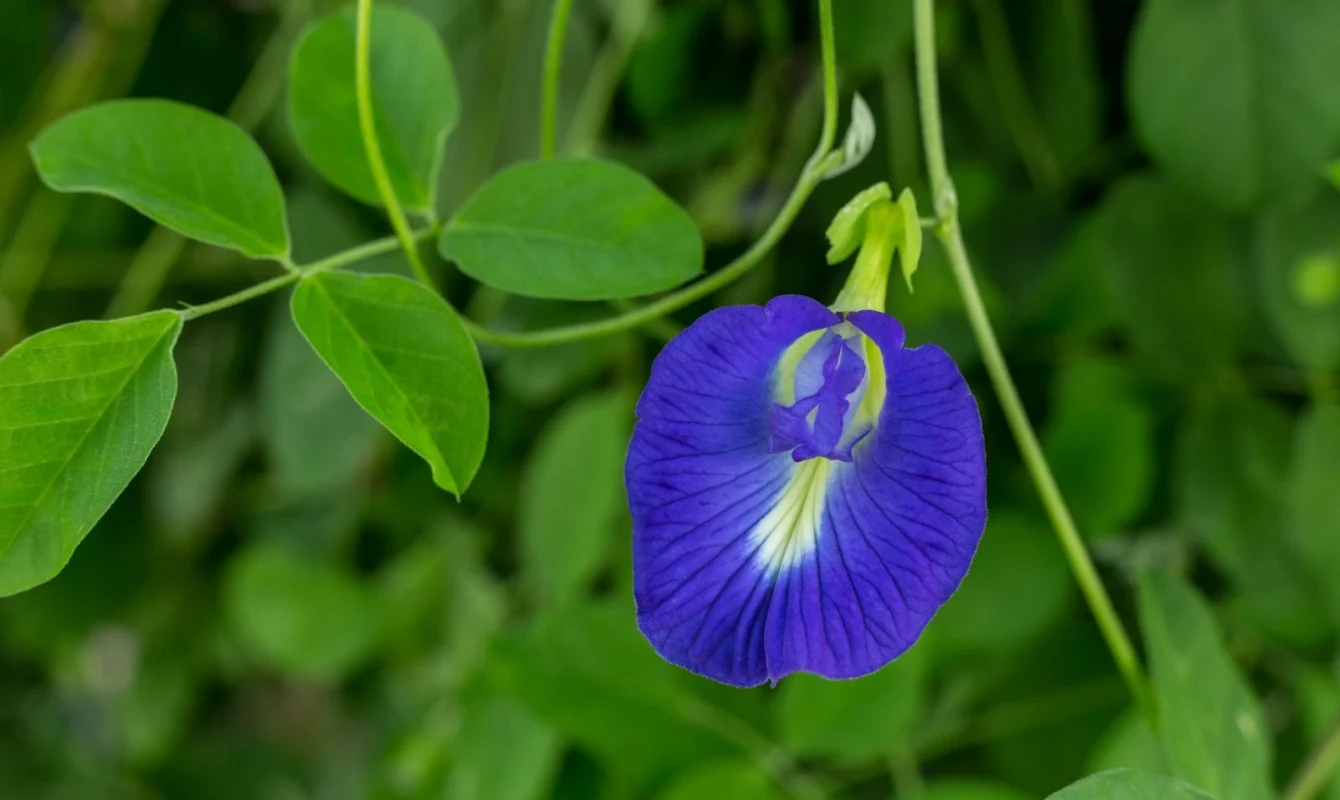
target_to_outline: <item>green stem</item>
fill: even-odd
[[[1305,761],[1283,795],[1283,800],[1311,800],[1321,792],[1332,774],[1340,763],[1340,720],[1336,721],[1317,748]]]
[[[551,158],[556,154],[558,97],[565,37],[574,0],[555,0],[549,28],[543,79],[540,142],[541,158]]]
[[[474,337],[482,343],[513,347],[543,347],[609,335],[644,325],[689,305],[728,285],[758,265],[784,235],[815,188],[841,155],[832,153],[837,127],[837,83],[831,0],[819,0],[821,26],[824,94],[824,120],[819,142],[790,195],[770,225],[748,250],[722,269],[689,286],[646,305],[605,320],[537,331],[509,332],[481,328],[465,319]]]
[[[256,64],[229,108],[228,117],[249,133],[263,122],[281,92],[290,47],[306,15],[289,10],[280,21],[278,28],[271,36]],[[148,309],[161,290],[172,268],[187,244],[186,238],[164,227],[156,227],[139,249],[104,314],[109,319],[139,314]],[[298,7],[295,2],[289,9]]]
[[[1009,425],[1078,582],[1118,668],[1143,715],[1157,729],[1156,706],[1134,648],[1078,532],[1024,408],[979,293],[958,224],[956,195],[945,158],[936,66],[933,0],[915,0],[915,45],[924,145],[937,219],[934,230],[947,251],[981,354]]]
[[[396,250],[403,243],[395,236],[379,239],[335,254],[306,266],[288,271],[284,274],[206,304],[190,307],[182,312],[185,320],[191,320],[238,305],[249,300],[280,290],[297,282],[306,275],[332,270]],[[435,237],[440,230],[436,225],[411,233],[411,247]]]
[[[587,155],[595,149],[632,51],[645,28],[655,4],[655,0],[624,0],[614,20],[611,33],[599,53],[586,80],[586,84],[564,138],[564,152],[576,155]]]
[[[372,10],[373,0],[358,0],[356,12],[356,48],[355,81],[357,111],[368,163],[392,226],[413,271],[420,282],[430,287],[434,284],[425,267],[417,249],[416,242],[397,197],[387,169],[376,130],[372,99],[370,61]]]
[[[0,260],[0,292],[7,296],[16,324],[22,325],[31,298],[37,287],[67,218],[74,196],[55,192],[43,186],[39,188],[19,219],[11,245]]]

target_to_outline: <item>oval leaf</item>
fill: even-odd
[[[118,199],[165,226],[193,239],[236,250],[252,258],[286,258],[290,249],[282,189],[264,153],[250,136],[228,120],[191,106],[160,100],[124,100],[100,104],[68,115],[43,131],[30,147],[41,179],[56,191],[101,193]]]
[[[1209,796],[1181,781],[1165,776],[1152,774],[1130,769],[1121,769],[1095,775],[1080,781],[1050,796],[1047,800],[1211,800]]]
[[[0,359],[0,597],[15,594],[47,581],[59,573],[75,549],[143,465],[165,429],[176,396],[177,376],[171,353],[183,322],[176,312],[162,311],[112,322],[82,322],[53,329],[28,338]]]
[[[1221,0],[1217,2],[1187,2],[1183,0],[1149,0],[1142,7],[1129,58],[1129,99],[1137,132],[1161,166],[1208,201],[1239,210],[1300,187],[1320,174],[1340,142],[1340,92],[1335,92],[1335,76],[1340,74],[1340,50],[1333,42],[1340,25],[1340,5],[1329,0]]]
[[[1212,613],[1195,591],[1178,577],[1164,573],[1151,573],[1142,577],[1139,589],[1139,611],[1149,658],[1154,691],[1160,707],[1161,735],[1170,766],[1175,775],[1191,782],[1221,800],[1267,800],[1272,797],[1270,741],[1260,705],[1221,643]],[[1115,797],[1111,794],[1074,795],[1078,797]],[[1172,795],[1156,793],[1150,796],[1162,798]]]
[[[622,485],[624,455],[632,425],[632,403],[616,393],[578,399],[564,407],[561,413],[547,426],[536,446],[522,486],[519,513],[520,538],[526,569],[549,601],[567,601],[579,595],[609,554],[615,533],[614,522],[624,500]]]
[[[407,207],[431,211],[446,138],[459,119],[459,101],[453,70],[444,46],[430,23],[414,12],[382,4],[374,7],[371,34],[371,72],[372,94],[378,137],[397,198]],[[355,90],[355,13],[351,9],[322,18],[307,29],[295,48],[289,74],[289,109],[295,138],[304,155],[327,180],[355,198],[375,204],[382,202],[367,159],[358,117]]]
[[[347,674],[367,658],[376,643],[380,620],[375,595],[366,587],[336,566],[309,561],[271,545],[247,548],[234,558],[226,573],[223,592],[228,619],[239,636],[261,659],[279,671],[314,680],[335,680]]]
[[[500,172],[478,191],[443,232],[438,246],[443,256],[457,262],[465,273],[488,285],[515,294],[556,299],[599,300],[633,297],[673,288],[702,272],[703,242],[687,213],[638,173],[610,162],[571,159],[524,163]]]
[[[431,466],[436,484],[458,495],[469,485],[482,459],[488,430],[488,389],[475,344],[452,309],[441,298],[419,283],[398,276],[322,273],[306,276],[293,295],[292,312],[299,329],[360,405]]]

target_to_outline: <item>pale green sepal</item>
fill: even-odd
[[[898,197],[897,205],[901,213],[902,228],[901,233],[902,239],[898,246],[902,272],[910,292],[913,291],[912,276],[918,268],[922,246],[922,232],[915,197],[910,188],[905,188]]]
[[[828,264],[836,264],[844,260],[857,250],[864,237],[864,223],[865,213],[874,203],[892,200],[891,190],[887,183],[881,182],[861,191],[838,212],[826,233],[830,246],[827,256]]]

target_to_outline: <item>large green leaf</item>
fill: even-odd
[[[276,546],[261,544],[242,550],[228,566],[223,589],[225,609],[234,631],[262,662],[278,670],[301,678],[323,681],[336,681],[360,665],[370,655],[379,635],[380,610],[373,592],[337,567],[293,554]]]
[[[658,796],[658,800],[702,800],[706,798],[718,798],[734,800],[771,800],[780,796],[773,788],[771,780],[758,764],[742,760],[713,762],[696,768],[681,775]]]
[[[470,199],[443,232],[438,246],[443,256],[457,262],[463,271],[484,283],[515,294],[558,299],[593,300],[633,297],[672,288],[696,276],[702,270],[703,243],[689,215],[644,177],[615,163],[593,160],[567,159],[525,163],[499,172]]]
[[[162,311],[112,322],[81,322],[31,336],[0,359],[0,597],[11,595],[47,581],[60,572],[76,548],[144,464],[165,429],[176,395],[177,377],[171,353],[183,323],[180,314]]]
[[[1308,369],[1324,372],[1340,366],[1340,195],[1329,186],[1321,185],[1312,194],[1273,211],[1262,219],[1258,227],[1256,258],[1263,303],[1268,321],[1295,360]]]
[[[1334,579],[1340,569],[1340,494],[1340,407],[1330,405],[1313,408],[1298,422],[1294,443],[1293,462],[1288,484],[1289,530],[1300,553],[1327,597],[1333,619],[1340,623],[1340,583]]]
[[[468,487],[483,457],[488,429],[488,391],[477,349],[454,311],[437,295],[417,282],[393,275],[359,275],[327,272],[306,276],[293,294],[292,312],[300,330],[358,403],[431,466],[436,484],[458,495]]]
[[[1340,93],[1335,91],[1335,76],[1340,74],[1340,49],[1334,46],[1335,33],[1340,30],[1340,5],[1328,0],[1150,0],[1143,5],[1129,56],[1129,100],[1139,136],[1165,170],[1210,201],[1237,210],[1296,189],[1315,178],[1340,146]]]
[[[1050,796],[1047,800],[1211,800],[1210,796],[1183,782],[1169,777],[1128,769],[1121,769],[1095,775],[1080,781]]]
[[[1106,196],[1098,222],[1102,243],[1103,265],[1118,309],[1124,314],[1133,341],[1168,378],[1188,382],[1218,378],[1229,365],[1243,338],[1247,304],[1243,289],[1246,263],[1229,220],[1214,214],[1159,179],[1142,175],[1122,180]]]
[[[621,773],[650,780],[662,778],[705,759],[730,753],[733,748],[705,722],[700,702],[684,685],[691,678],[660,659],[637,631],[633,608],[622,605],[579,605],[543,616],[529,628],[502,641],[490,654],[489,675],[495,684]]]
[[[1139,607],[1154,691],[1160,708],[1161,737],[1171,770],[1177,776],[1200,787],[1219,800],[1266,800],[1274,797],[1271,781],[1271,744],[1261,706],[1221,643],[1211,610],[1192,588],[1171,573],[1154,572],[1142,576],[1139,588]]]
[[[622,485],[623,459],[632,422],[631,400],[613,392],[574,400],[551,421],[537,442],[522,484],[519,511],[520,546],[527,572],[549,602],[563,602],[577,597],[608,556],[615,531],[613,523],[625,500]]]
[[[781,684],[777,706],[779,735],[788,750],[797,754],[831,756],[851,763],[874,758],[910,744],[909,739],[922,711],[926,654],[923,647],[915,646],[893,663],[870,675],[850,681],[831,681],[806,673],[790,676]]]
[[[375,5],[371,31],[371,76],[374,116],[381,148],[396,196],[407,208],[433,210],[445,139],[458,122],[459,102],[454,75],[445,47],[429,22],[416,13],[391,5]],[[320,19],[306,30],[296,47],[289,72],[289,111],[295,137],[306,158],[332,183],[355,198],[371,203],[380,203],[380,196],[368,162],[358,118],[354,81],[355,59],[355,16],[353,8]]]
[[[490,692],[478,692],[467,701],[452,769],[448,779],[446,796],[458,800],[536,800],[546,796],[562,753],[562,741],[554,729],[524,706],[506,697]]]
[[[33,159],[44,182],[60,192],[94,192],[121,200],[158,222],[186,236],[239,251],[250,257],[286,258],[290,249],[282,189],[265,155],[249,135],[225,119],[190,106],[161,100],[123,100],[104,103],[74,113],[49,126],[32,144]]]

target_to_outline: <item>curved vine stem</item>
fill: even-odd
[[[360,127],[370,169],[392,226],[413,271],[420,282],[431,287],[433,282],[418,252],[416,240],[397,197],[387,169],[377,134],[373,109],[370,61],[372,10],[373,0],[358,0],[356,10],[355,61],[355,79],[356,101]]]
[[[542,92],[540,148],[542,158],[552,158],[556,153],[558,99],[564,43],[574,0],[555,0],[548,33]]]
[[[1157,730],[1157,709],[1136,652],[1089,555],[1062,496],[1020,398],[978,290],[959,227],[956,194],[948,169],[944,148],[937,76],[933,0],[915,0],[915,51],[924,145],[936,217],[933,229],[947,251],[982,357],[1012,432],[1078,582],[1118,668],[1144,717]]]
[[[741,277],[760,263],[787,231],[818,184],[841,156],[832,152],[837,133],[838,107],[836,60],[831,0],[818,0],[819,9],[824,95],[824,116],[819,141],[790,195],[770,225],[748,250],[720,270],[690,285],[650,303],[605,320],[535,331],[511,332],[492,330],[467,323],[476,339],[484,343],[514,347],[543,347],[610,335],[641,326],[687,306],[715,292]],[[549,65],[558,61],[553,54],[556,40],[561,49],[562,32],[555,33],[551,26]],[[551,84],[557,89],[556,77],[547,70],[546,77],[546,92]],[[554,18],[558,20],[565,0],[557,0]],[[545,107],[551,111],[547,94]]]

